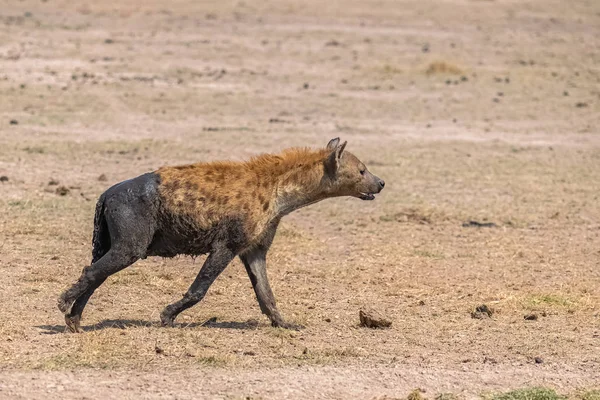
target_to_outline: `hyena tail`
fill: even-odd
[[[103,193],[99,199],[96,206],[94,221],[94,226],[92,242],[92,263],[94,263],[104,256],[110,249],[111,245],[111,241],[107,222],[104,213],[105,209],[104,204],[105,197]]]

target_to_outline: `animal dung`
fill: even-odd
[[[392,322],[386,318],[380,313],[374,310],[360,310],[359,312],[360,326],[364,327],[373,328],[387,328],[391,326]]]

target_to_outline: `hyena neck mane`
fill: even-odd
[[[293,211],[329,197],[328,190],[329,179],[326,174],[325,164],[331,151],[324,149],[317,150],[306,148],[293,148],[284,150],[281,154],[266,154],[255,157],[246,163],[248,170],[254,172],[265,185],[269,184],[273,190],[275,204],[274,211],[276,217],[281,217]]]

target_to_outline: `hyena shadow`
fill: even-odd
[[[143,327],[154,328],[163,327],[160,322],[136,319],[107,319],[97,323],[80,327],[85,332],[109,329],[119,329],[138,328]],[[213,317],[203,322],[179,323],[174,326],[181,328],[193,328],[204,327],[222,329],[232,329],[245,330],[258,329],[259,323],[256,319],[251,319],[242,322],[236,321],[217,321],[217,318]],[[52,335],[65,332],[65,325],[37,325],[36,328],[43,330],[42,334]]]

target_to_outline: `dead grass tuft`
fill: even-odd
[[[113,331],[94,331],[72,337],[64,336],[74,343],[59,353],[52,354],[46,357],[42,356],[37,360],[33,366],[34,369],[48,370],[58,370],[67,368],[82,367],[98,368],[105,369],[127,364],[128,360],[144,358],[148,359],[155,354],[152,346],[152,352],[139,346],[132,345],[131,340],[127,335],[116,333]]]
[[[395,66],[389,64],[385,64],[382,69],[383,73],[386,75],[393,75],[400,74],[403,72],[402,69],[399,68]]]
[[[421,390],[419,389],[415,389],[407,396],[407,400],[426,400],[426,397],[423,396]]]
[[[419,224],[430,224],[433,222],[446,220],[447,218],[444,214],[438,211],[431,209],[420,207],[410,207],[392,214],[388,214],[380,216],[380,220],[384,222],[416,223]]]
[[[456,65],[448,62],[442,61],[434,61],[428,65],[425,71],[426,75],[437,75],[444,74],[459,75],[464,73],[462,69]]]

